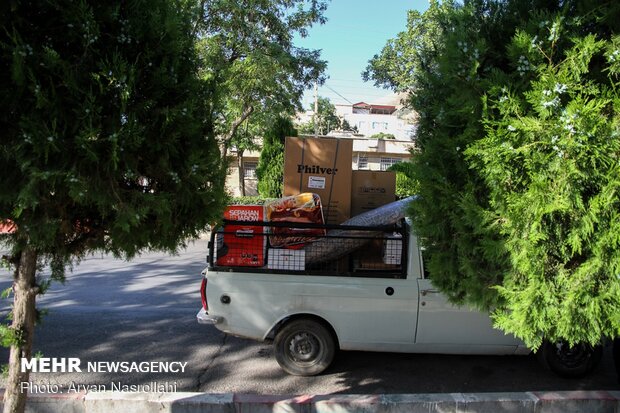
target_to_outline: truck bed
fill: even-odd
[[[225,221],[223,226],[212,232],[207,261],[211,269],[215,271],[231,272],[337,276],[346,276],[388,278],[406,278],[407,260],[408,227],[403,221],[396,224],[385,226],[359,226],[325,225],[285,222]]]

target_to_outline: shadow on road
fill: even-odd
[[[186,363],[185,371],[173,374],[92,372],[48,374],[41,373],[33,374],[33,382],[89,385],[119,383],[130,385],[154,382],[175,384],[178,391],[202,391],[212,393],[298,394],[347,394],[470,392],[508,392],[554,390],[606,390],[618,388],[609,347],[605,351],[601,365],[590,377],[578,380],[561,379],[540,366],[534,356],[452,356],[351,352],[340,352],[331,368],[320,377],[301,377],[289,376],[281,370],[274,359],[270,345],[226,336],[214,328],[198,325],[194,319],[200,304],[200,273],[205,264],[206,242],[199,241],[178,256],[147,254],[128,262],[93,256],[84,260],[67,279],[64,285],[56,283],[40,302],[40,306],[49,309],[50,313],[36,331],[34,349],[47,357],[79,357],[84,368],[90,362],[104,361],[127,362],[153,361]],[[0,274],[0,289],[11,285],[10,274],[3,270]],[[2,348],[0,358],[8,361],[8,351]],[[5,299],[2,312],[6,314],[9,303]]]
[[[438,393],[469,392],[510,392],[556,390],[610,390],[619,388],[612,366],[610,348],[606,348],[601,365],[589,376],[582,379],[563,379],[544,369],[535,356],[465,356],[355,352],[339,352],[332,366],[320,377],[299,377],[289,376],[280,369],[275,360],[270,346],[240,339],[229,338],[221,352],[227,356],[218,358],[201,377],[201,391],[220,392],[240,391],[244,393],[271,394],[324,394],[328,393],[359,394]],[[229,377],[235,377],[235,382],[228,381]]]
[[[199,289],[202,271],[205,266],[206,241],[201,240],[190,244],[186,250],[175,256],[158,253],[147,253],[137,257],[129,262],[99,255],[89,256],[76,266],[73,271],[67,271],[65,284],[55,282],[46,294],[38,298],[38,305],[53,312],[57,310],[78,311],[151,311],[155,309],[167,309],[174,312],[184,308],[197,308],[200,304]],[[0,288],[5,289],[11,285],[11,274],[5,270],[0,270]],[[2,300],[2,308],[6,309],[11,303],[7,300]]]

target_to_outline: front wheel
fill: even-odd
[[[287,323],[277,334],[274,341],[275,355],[277,361],[281,368],[291,375],[306,376],[311,376],[319,374],[329,367],[334,357],[336,348],[334,338],[331,333],[322,323],[309,319],[299,319]]]
[[[570,378],[577,378],[585,376],[593,370],[598,364],[602,356],[602,345],[592,346],[588,344],[581,343],[571,347],[569,344],[563,341],[560,341],[555,343],[545,342],[540,350],[540,354],[544,363],[554,372],[560,376]]]

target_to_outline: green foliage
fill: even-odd
[[[408,104],[420,114],[417,141],[421,152],[412,159],[412,175],[419,184],[419,197],[410,210],[414,224],[425,245],[430,273],[434,283],[456,302],[494,309],[495,325],[522,338],[532,349],[539,346],[543,338],[596,343],[604,336],[620,335],[620,275],[619,167],[618,81],[620,41],[609,33],[618,33],[618,5],[610,1],[597,3],[575,0],[555,4],[544,1],[520,0],[508,2],[481,0],[460,4],[432,2],[426,13],[411,13],[408,28],[372,60],[366,75],[379,84],[413,92]]]
[[[539,344],[541,336],[562,337],[572,343],[582,341],[597,342],[602,335],[615,336],[620,327],[614,319],[620,310],[620,283],[617,276],[620,272],[620,140],[618,71],[610,65],[618,38],[598,41],[595,35],[572,36],[572,44],[563,49],[552,40],[530,48],[536,34],[521,32],[513,40],[510,49],[519,50],[530,60],[541,62],[532,69],[532,81],[520,89],[502,90],[501,84],[490,88],[486,121],[488,134],[468,150],[473,166],[483,174],[490,192],[492,211],[502,220],[498,228],[505,236],[511,259],[506,281],[498,290],[506,300],[508,306],[495,314],[497,324],[505,330],[521,332],[529,343]],[[571,19],[556,19],[548,30],[552,33],[572,30],[576,22]]]
[[[296,126],[301,134],[311,135],[315,133],[315,121],[318,127],[318,135],[327,135],[330,131],[341,128],[341,120],[337,116],[335,107],[328,98],[318,97],[318,111],[310,122]],[[314,108],[310,109],[314,111]]]
[[[216,0],[201,2],[182,0],[137,0],[125,2],[72,1],[54,0],[39,2],[13,0],[0,4],[0,67],[0,126],[3,135],[0,150],[0,220],[11,219],[17,226],[17,232],[1,239],[8,241],[14,258],[24,257],[26,272],[15,272],[35,293],[46,284],[32,285],[34,261],[50,264],[53,279],[63,280],[66,265],[97,249],[128,258],[146,249],[173,251],[220,218],[226,199],[223,188],[227,164],[226,150],[233,144],[241,150],[252,145],[255,135],[246,119],[264,105],[277,113],[293,112],[305,88],[320,78],[324,65],[317,52],[293,47],[294,34],[305,35],[310,24],[323,21],[324,2],[296,0]],[[25,326],[34,314],[20,314],[12,323]],[[33,344],[26,340],[15,351],[29,350]],[[5,336],[15,344],[8,329]],[[7,402],[5,409],[15,409]]]
[[[278,117],[265,134],[263,140],[263,145],[256,171],[258,180],[258,192],[262,197],[273,198],[280,198],[282,195],[284,158],[284,144],[286,136],[297,136],[297,132],[289,118],[282,117]]]
[[[374,134],[369,137],[369,139],[395,139],[395,135],[391,134],[380,132],[381,133]]]
[[[335,107],[328,98],[318,97],[318,116],[315,117],[315,121],[318,125],[320,135],[326,135],[332,130],[340,128],[341,122],[337,116]]]
[[[0,60],[7,71],[0,81],[0,125],[4,132],[0,149],[0,215],[16,222],[18,230],[8,238],[15,255],[27,246],[51,262],[54,277],[61,278],[64,267],[69,261],[95,249],[129,257],[144,249],[174,250],[180,242],[193,237],[219,215],[224,203],[223,178],[218,149],[212,129],[204,121],[209,105],[209,89],[197,76],[198,64],[193,33],[193,16],[182,1],[138,1],[129,2],[46,2],[33,7],[29,2],[17,1],[5,5],[0,21],[4,35],[0,41]]]
[[[295,126],[298,131],[299,134],[304,135],[314,135],[315,131],[313,121],[308,121],[310,122],[296,124]]]
[[[389,167],[387,171],[392,171],[396,172],[396,193],[397,197],[403,199],[417,194],[419,190],[419,185],[415,178],[414,171],[414,166],[412,162],[404,161],[403,162],[399,162]]]
[[[10,297],[13,292],[13,288],[11,287],[9,287],[2,291],[1,295],[0,293],[0,298],[5,299]]]
[[[210,86],[211,93],[209,97],[211,104],[208,119],[226,149],[234,145],[240,149],[247,149],[248,137],[261,136],[268,127],[274,115],[285,114],[291,115],[297,110],[301,110],[301,99],[305,90],[317,81],[322,81],[326,62],[320,59],[320,51],[296,47],[293,42],[295,35],[306,37],[308,28],[317,23],[323,23],[326,3],[322,0],[308,2],[303,0],[211,0],[201,3],[202,7],[196,26],[201,39],[198,49],[203,61],[200,71],[202,77]],[[237,129],[246,118],[250,120],[249,135],[244,136],[237,133]]]
[[[418,86],[421,74],[430,70],[436,64],[435,60],[439,52],[443,49],[443,45],[440,41],[446,27],[446,16],[455,9],[455,2],[450,0],[439,2],[435,0],[431,0],[429,9],[422,13],[415,10],[408,11],[407,22],[407,30],[398,34],[396,38],[389,40],[380,53],[372,58],[368,67],[361,75],[365,81],[374,80],[375,85],[391,88],[398,92],[410,92]]]
[[[4,324],[0,324],[0,344],[4,347],[9,347],[13,345],[18,345],[23,342],[23,332],[22,332]]]
[[[412,159],[412,180],[419,182],[418,195],[410,212],[417,232],[425,244],[428,268],[436,286],[443,290],[456,303],[468,302],[484,309],[500,304],[498,294],[492,287],[501,283],[508,258],[500,237],[490,224],[488,215],[483,208],[485,200],[482,179],[464,162],[463,149],[484,133],[480,118],[482,107],[479,80],[481,73],[476,72],[479,62],[494,56],[483,54],[490,42],[501,44],[501,37],[509,38],[504,32],[504,26],[507,22],[496,17],[497,13],[485,4],[476,9],[472,4],[464,7],[448,2],[441,3],[432,2],[428,10],[422,14],[411,12],[407,32],[401,33],[396,40],[388,43],[380,55],[372,60],[368,71],[378,84],[392,84],[396,90],[415,90],[408,103],[420,114],[416,142],[420,151]],[[512,19],[513,13],[506,13],[506,20]],[[396,56],[407,56],[412,60],[400,59]],[[485,30],[478,30],[482,25],[486,26]]]
[[[349,122],[345,119],[342,120],[341,129],[344,131],[349,131],[354,133],[358,133],[358,129],[357,126],[351,126]]]
[[[229,201],[229,205],[263,205],[267,202],[273,199],[273,198],[258,196],[246,196],[244,197],[234,197]]]
[[[268,147],[263,147],[257,170],[258,183],[257,187],[259,195],[266,197],[278,198],[282,196],[284,155],[284,146],[277,143]],[[258,172],[260,167],[260,173]]]

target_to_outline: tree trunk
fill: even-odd
[[[12,328],[16,333],[19,340],[11,345],[9,361],[9,375],[7,381],[4,398],[4,413],[24,413],[27,393],[21,391],[21,383],[29,382],[29,371],[21,372],[20,365],[22,358],[31,358],[36,312],[35,302],[38,289],[36,282],[37,252],[29,247],[22,252],[16,267],[14,275],[14,295]]]
[[[232,124],[230,129],[227,133],[223,138],[221,142],[222,146],[221,149],[221,153],[222,159],[226,159],[228,149],[234,136],[235,136],[236,132],[243,122],[252,114],[254,109],[253,106],[247,106],[243,111],[239,118],[236,119]]]
[[[243,157],[244,151],[242,150],[238,150],[237,158],[238,170],[238,180],[240,192],[240,195],[244,197],[246,196],[245,185],[245,174],[243,161]]]

